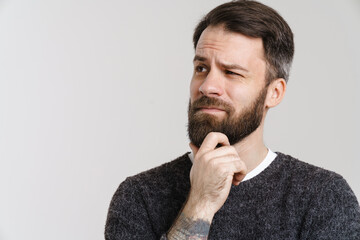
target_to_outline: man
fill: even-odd
[[[280,103],[284,96],[294,51],[293,36],[290,28],[280,15],[272,9],[256,1],[235,1],[218,6],[205,16],[195,29],[193,41],[195,49],[194,64],[194,72],[190,87],[190,98],[188,114],[188,131],[192,153],[184,155],[175,160],[156,168],[126,179],[117,190],[110,205],[105,232],[106,239],[296,239],[360,239],[360,208],[355,196],[344,179],[337,174],[305,163],[279,152],[274,153],[264,145],[263,138],[264,121],[268,109],[274,107]]]

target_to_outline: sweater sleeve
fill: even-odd
[[[360,238],[360,208],[356,198],[350,187],[344,179],[341,176],[337,175],[326,182],[313,199],[311,208],[308,213],[307,219],[304,224],[305,228],[300,239],[316,239],[359,240]]]
[[[132,178],[128,178],[123,182],[122,182],[113,197],[109,207],[105,229],[105,239],[108,240],[133,239],[150,239],[157,239],[153,231],[151,222],[143,199],[140,192],[137,187],[136,180]]]

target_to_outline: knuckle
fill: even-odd
[[[242,161],[237,161],[237,166],[238,170],[242,171],[247,172],[247,168],[245,163]]]
[[[233,154],[229,154],[229,158],[233,161],[240,162],[240,158],[239,157],[236,153],[231,153]]]
[[[236,161],[235,164],[236,168],[241,169],[243,168],[243,165],[241,161]]]

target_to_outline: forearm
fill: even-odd
[[[170,240],[196,239],[203,240],[208,238],[209,231],[211,223],[209,221],[201,219],[194,219],[187,216],[182,212],[178,217],[174,224],[170,230],[167,235],[167,238]]]
[[[201,199],[197,198],[194,198],[190,190],[190,195],[170,230],[169,230],[167,235],[168,239],[172,240],[195,239],[207,239],[209,232],[211,223],[214,216],[215,212],[210,209],[206,204],[202,203]]]

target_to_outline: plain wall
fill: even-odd
[[[118,185],[127,177],[173,159],[189,150],[186,129],[190,79],[192,74],[192,32],[199,19],[211,9],[224,1],[207,0],[185,1],[156,1],[44,0],[2,0],[0,6],[0,240],[34,239],[102,240],[108,205]],[[360,6],[359,0],[307,0],[299,1],[277,0],[262,1],[277,9],[288,22],[295,34],[296,53],[285,99],[279,106],[268,113],[265,131],[266,144],[274,151],[281,151],[305,161],[343,174],[359,199],[360,195],[359,161],[360,133],[359,83],[360,75]]]

